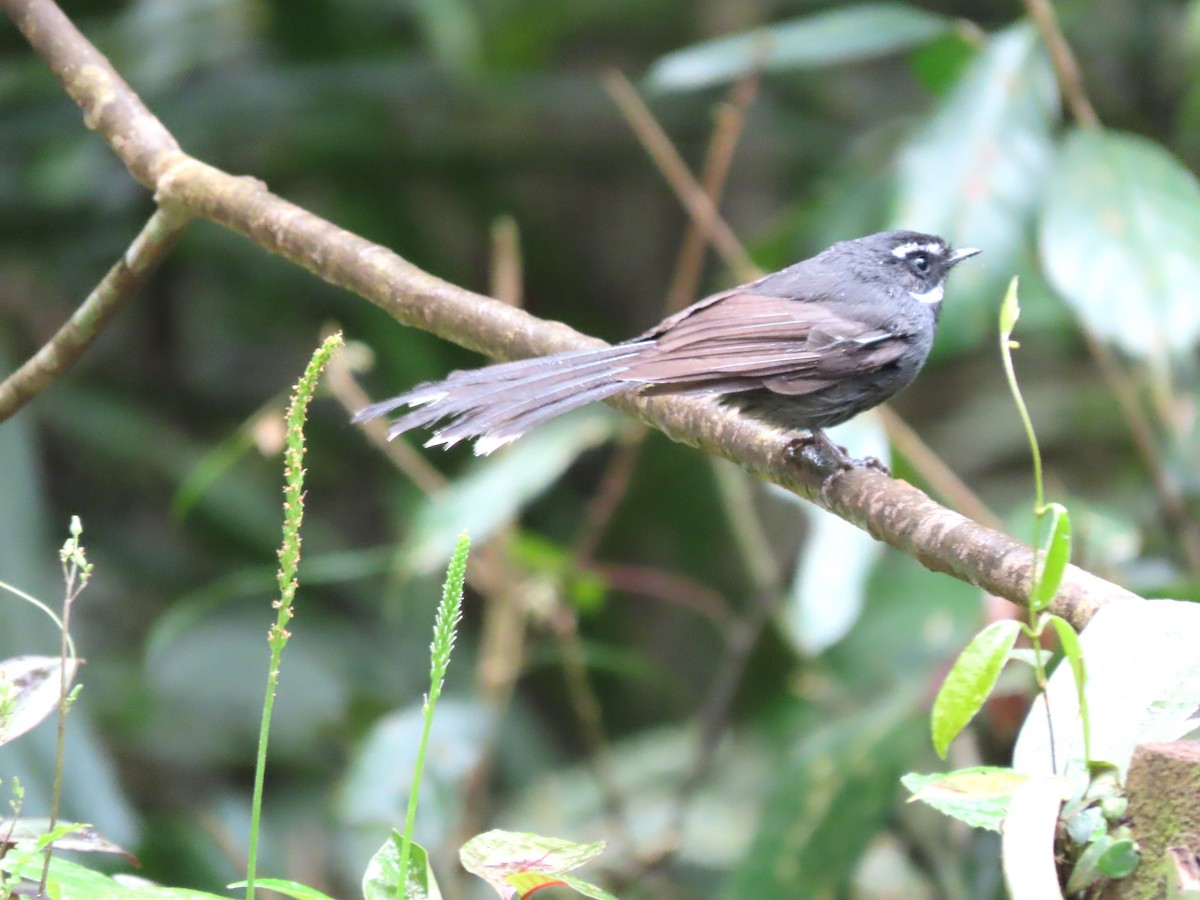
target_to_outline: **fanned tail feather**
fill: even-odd
[[[453,421],[433,433],[426,446],[442,445],[448,447],[462,440],[475,438],[475,453],[483,456],[514,440],[538,424],[586,404],[603,399],[639,384],[641,380],[625,380],[620,376],[652,342],[641,341],[590,350],[578,351],[455,372],[442,381],[422,383],[406,393],[364,408],[353,417],[354,423],[379,417],[404,407],[416,407],[389,424],[388,439],[415,428],[429,427],[447,418]]]

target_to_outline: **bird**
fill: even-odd
[[[835,243],[816,255],[754,281],[703,298],[632,339],[617,344],[456,371],[443,380],[419,384],[410,391],[363,408],[353,416],[354,423],[381,417],[407,406],[410,410],[389,424],[388,437],[451,420],[433,432],[426,445],[448,447],[473,438],[476,455],[489,455],[538,425],[578,407],[622,393],[712,396],[786,432],[809,432],[805,439],[824,447],[844,469],[865,463],[849,457],[823,431],[882,403],[912,383],[927,360],[933,344],[948,275],[957,264],[981,252],[973,248],[955,250],[944,238],[916,231],[892,230]]]

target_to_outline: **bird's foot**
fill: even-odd
[[[801,460],[807,463],[822,468],[828,467],[831,461],[835,466],[823,481],[820,492],[823,498],[836,479],[845,472],[858,468],[870,468],[891,477],[891,471],[881,460],[872,456],[858,458],[850,457],[845,448],[835,443],[820,429],[813,428],[810,434],[792,439],[784,449],[788,459]]]

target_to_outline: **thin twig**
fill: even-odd
[[[1051,0],[1024,0],[1025,7],[1036,25],[1052,61],[1061,92],[1071,110],[1073,117],[1081,127],[1094,130],[1101,128],[1101,123],[1085,91],[1079,66],[1060,28]]]
[[[718,209],[735,150],[742,134],[746,116],[746,111],[756,94],[758,85],[758,74],[756,70],[736,83],[728,99],[717,106],[713,133],[706,155],[700,181],[702,189],[714,207]],[[709,239],[696,218],[690,217],[673,279],[668,293],[667,312],[681,310],[696,299]]]
[[[654,118],[636,90],[624,75],[611,70],[604,77],[605,86],[647,151],[658,166],[692,219],[703,232],[730,269],[743,281],[751,281],[762,273],[722,217],[713,202],[692,174],[670,140]]]
[[[646,431],[644,427],[626,430],[604,472],[599,485],[593,495],[582,518],[582,523],[574,539],[574,547],[572,553],[574,567],[581,568],[589,566],[594,558],[596,551],[630,485],[638,462]]]
[[[710,620],[717,627],[724,630],[731,620],[731,610],[727,601],[721,594],[698,582],[654,568],[627,564],[594,564],[587,570],[597,574],[611,587],[623,592],[657,599],[669,604],[690,610]]]
[[[449,480],[420,453],[403,439],[388,439],[388,421],[381,419],[374,419],[358,423],[358,427],[376,449],[387,458],[425,494],[432,494],[448,486]],[[351,415],[369,404],[371,399],[355,380],[352,371],[354,348],[351,347],[331,360],[326,373],[326,387],[347,413]],[[473,557],[471,571],[475,570],[475,558]],[[477,547],[475,556],[481,551]]]
[[[511,306],[519,308],[523,306],[523,263],[520,242],[520,235],[516,222],[510,215],[499,216],[491,225],[491,242],[490,292],[493,297]]]
[[[123,305],[143,287],[151,271],[172,247],[190,220],[190,216],[175,210],[161,208],[154,213],[126,251],[67,321],[44,346],[0,384],[0,422],[10,417],[72,367],[111,321]]]

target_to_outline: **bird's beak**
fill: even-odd
[[[982,250],[975,248],[964,248],[955,251],[950,259],[950,264],[954,265],[966,259],[979,254]]]

